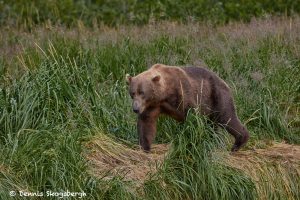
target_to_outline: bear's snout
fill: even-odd
[[[138,101],[134,101],[133,104],[133,110],[135,113],[139,113],[139,109],[140,105]]]

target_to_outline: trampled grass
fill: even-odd
[[[260,141],[285,141],[291,144],[300,144],[300,103],[300,58],[300,19],[296,17],[285,19],[254,20],[249,24],[236,23],[221,27],[213,27],[197,24],[180,24],[168,22],[156,25],[152,24],[143,27],[125,26],[117,29],[103,28],[92,30],[83,27],[72,30],[57,26],[32,28],[31,33],[15,29],[1,30],[0,45],[0,77],[0,199],[10,199],[9,192],[14,191],[42,192],[51,191],[87,192],[87,199],[255,199],[266,197],[276,199],[299,199],[299,165],[280,165],[261,160],[258,161],[263,173],[257,175],[264,183],[259,189],[257,180],[253,178],[249,172],[223,163],[227,157],[214,156],[216,152],[227,152],[232,142],[230,136],[223,130],[216,132],[206,123],[206,119],[191,112],[186,123],[178,124],[174,121],[165,117],[159,120],[156,143],[172,143],[163,162],[158,163],[156,171],[150,171],[143,182],[138,184],[133,180],[129,180],[121,173],[112,175],[99,169],[99,174],[93,174],[86,153],[89,149],[87,144],[97,144],[106,158],[113,157],[125,161],[127,153],[142,155],[137,148],[136,117],[131,110],[131,104],[124,78],[126,73],[137,74],[156,62],[172,65],[197,65],[205,63],[208,67],[219,74],[231,87],[235,98],[238,114],[252,134],[246,150],[265,148],[269,146]],[[274,192],[274,187],[279,188],[279,193]],[[19,195],[17,199],[25,199]]]

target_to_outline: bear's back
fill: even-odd
[[[211,71],[208,69],[201,67],[197,67],[191,66],[189,67],[182,67],[182,68],[186,73],[189,77],[195,80],[203,80],[201,79],[207,80],[213,85],[221,89],[221,88],[227,90],[229,89],[228,85],[226,84],[224,80],[219,77],[215,72]]]
[[[207,80],[216,76],[216,74],[214,72],[210,71],[209,70],[202,67],[198,67],[190,66],[188,67],[184,67],[180,68],[183,69],[190,78],[197,79],[205,79]]]

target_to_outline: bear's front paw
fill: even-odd
[[[147,153],[150,153],[151,148],[149,147],[151,146],[146,145],[148,146],[142,146],[142,150]]]

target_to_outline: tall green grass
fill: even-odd
[[[226,132],[217,133],[211,130],[203,118],[190,114],[186,123],[181,125],[165,117],[159,120],[156,142],[173,143],[170,153],[157,174],[153,174],[135,193],[132,184],[118,177],[108,180],[104,177],[97,178],[88,172],[88,164],[83,153],[85,149],[83,144],[93,138],[99,130],[118,142],[126,141],[128,145],[137,144],[136,117],[131,110],[131,104],[124,79],[125,73],[138,74],[154,63],[163,63],[171,65],[197,65],[202,60],[231,86],[236,103],[238,114],[251,133],[250,142],[246,148],[254,147],[259,140],[285,140],[290,143],[299,144],[299,75],[300,71],[299,54],[299,19],[295,17],[291,30],[287,20],[259,21],[253,25],[237,24],[227,27],[209,27],[197,24],[183,25],[176,25],[170,30],[166,30],[165,25],[140,28],[128,27],[120,30],[92,31],[87,29],[71,30],[55,27],[51,31],[41,27],[31,31],[35,38],[13,29],[8,33],[2,30],[1,47],[0,116],[0,199],[9,199],[9,191],[63,191],[86,192],[89,199],[114,199],[118,198],[131,199],[234,199],[240,197],[247,199],[257,199],[257,192],[252,179],[240,171],[221,164],[211,155],[218,149],[225,151],[230,147],[231,142]],[[293,185],[300,186],[291,179]]]
[[[173,147],[170,151],[170,153],[162,165],[161,170],[145,183],[145,196],[151,199],[167,199],[171,197],[174,199],[235,199],[239,198],[248,199],[253,199],[257,198],[254,184],[250,178],[231,168],[220,165],[218,158],[214,158],[213,153],[218,149],[226,150],[226,143],[223,137],[208,126],[206,119],[190,113],[187,118],[188,122],[177,129],[178,134],[175,137],[172,144]]]

